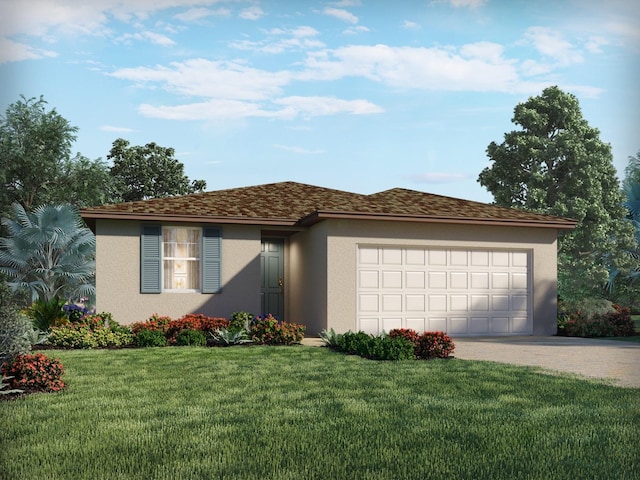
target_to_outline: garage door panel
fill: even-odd
[[[385,289],[398,289],[402,288],[402,271],[382,271],[382,287]]]
[[[491,333],[498,334],[504,334],[509,333],[509,317],[491,317]]]
[[[379,299],[378,295],[374,294],[361,294],[359,297],[359,310],[362,312],[379,312]]]
[[[471,317],[469,324],[469,333],[476,334],[484,334],[489,333],[489,317]]]
[[[530,290],[529,253],[520,251],[469,249],[374,247],[363,246],[358,248],[358,328],[371,333],[391,330],[395,328],[411,328],[417,331],[431,330],[442,331],[457,335],[508,334],[531,334]]]
[[[405,275],[405,282],[406,288],[411,289],[424,289],[426,285],[425,282],[425,276],[426,272],[422,271],[408,271]]]
[[[383,331],[387,333],[394,329],[402,328],[402,318],[400,317],[392,317],[386,318],[388,317],[383,317],[382,322],[382,327]]]
[[[412,329],[418,332],[421,332],[426,330],[425,323],[425,318],[416,318],[408,317],[406,320],[406,328]]]
[[[468,317],[451,317],[450,319],[448,331],[451,334],[465,334],[469,333],[468,324]]]
[[[428,325],[426,330],[431,331],[447,331],[447,317],[430,317],[428,321]]]

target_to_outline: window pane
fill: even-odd
[[[189,288],[199,290],[200,288],[200,260],[196,261],[188,261],[188,282],[190,286]]]
[[[163,288],[169,290],[200,290],[200,252],[201,230],[197,228],[165,227],[163,230],[164,279],[163,284]]]

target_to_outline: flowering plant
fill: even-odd
[[[279,345],[289,345],[301,342],[304,337],[306,326],[288,322],[280,321],[269,313],[267,316],[258,316],[254,318],[250,325],[250,333],[252,341],[258,344]]]
[[[2,374],[8,377],[13,377],[8,379],[10,387],[22,390],[26,392],[52,392],[61,390],[65,385],[61,378],[64,372],[63,367],[59,360],[50,358],[40,352],[36,354],[22,354],[15,356],[10,362],[5,362],[2,366]]]

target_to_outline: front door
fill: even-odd
[[[261,266],[261,306],[263,315],[271,314],[280,320],[283,320],[284,310],[284,239],[262,239],[260,260]]]

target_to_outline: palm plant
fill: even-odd
[[[628,211],[627,219],[631,222],[635,229],[636,248],[626,251],[636,262],[636,267],[632,268],[626,275],[627,279],[632,283],[640,277],[640,267],[637,262],[640,262],[640,184],[636,179],[632,179],[625,182],[624,189],[626,196],[624,204]],[[607,283],[607,290],[612,291],[614,288],[616,279],[623,274],[619,270],[612,266],[609,271],[609,279]]]
[[[34,209],[32,213],[27,213],[22,205],[14,202],[12,209],[15,219],[3,218],[2,223],[9,235],[0,239],[0,272],[7,276],[9,285],[14,291],[25,290],[30,292],[33,301],[37,300],[50,301],[56,298],[74,299],[84,297],[93,298],[95,294],[95,238],[92,232],[84,226],[76,209],[70,205],[50,206],[41,206]]]

